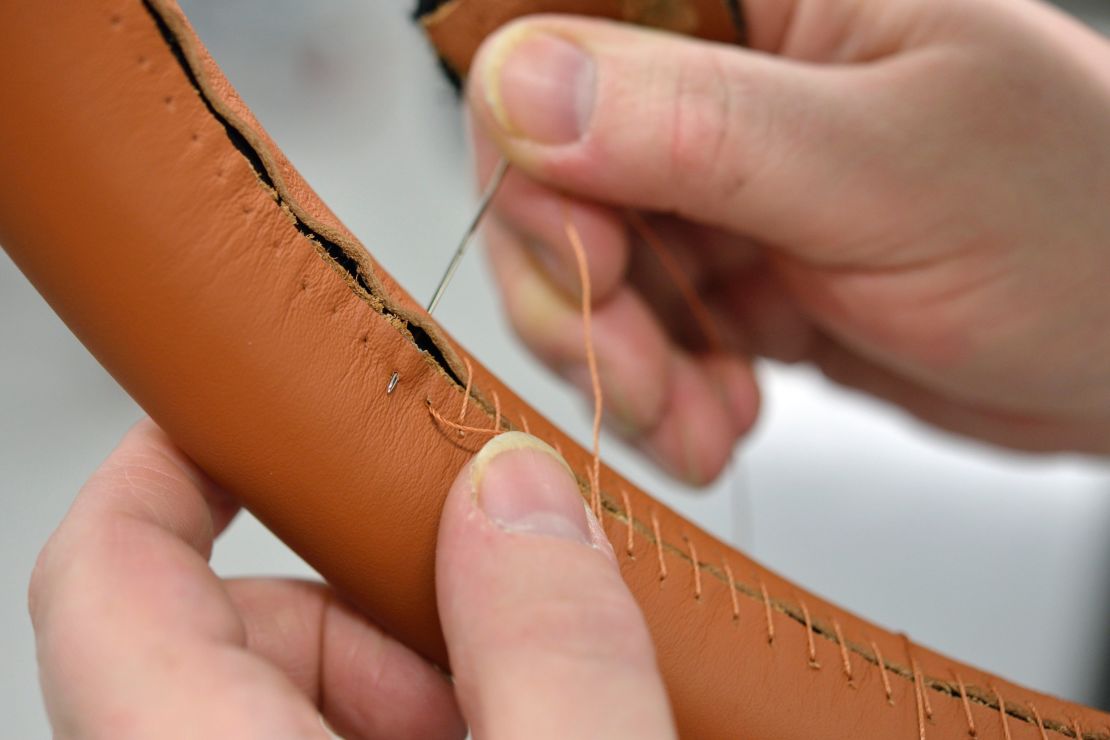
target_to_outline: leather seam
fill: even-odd
[[[275,167],[269,164],[273,157],[251,128],[221,106],[216,96],[209,91],[203,74],[194,58],[195,52],[181,37],[178,26],[160,6],[162,0],[140,0],[182,71],[209,113],[224,130],[232,144],[242,155],[265,191],[304,238],[309,241],[327,265],[341,276],[355,295],[382,316],[420,351],[429,363],[458,387],[462,387],[453,350],[437,337],[417,316],[390,300],[374,274],[371,257],[362,245],[340,234],[327,234],[289,193]],[[489,412],[488,403],[479,398],[478,402]]]
[[[452,365],[450,349],[440,346],[431,332],[403,310],[390,304],[371,273],[363,270],[363,261],[353,255],[350,246],[324,234],[310,223],[299,205],[286,192],[267,164],[258,144],[218,107],[205,88],[200,74],[188,54],[189,50],[176,33],[174,25],[159,6],[161,0],[140,0],[175,58],[210,113],[226,130],[233,146],[240,151],[278,208],[293,221],[298,231],[308,240],[325,263],[342,275],[354,295],[369,305],[403,335],[443,377],[462,391],[463,386]],[[845,648],[874,666],[880,666],[877,658],[857,643],[849,641],[844,646],[827,626],[807,619],[801,608],[778,599],[765,600],[759,590],[728,577],[724,571],[709,563],[693,560],[687,551],[653,534],[643,522],[623,511],[607,493],[600,489],[601,511],[616,521],[623,522],[650,544],[684,561],[697,571],[704,573],[749,599],[762,603],[787,617],[798,626],[809,629],[812,634]],[[1035,712],[1027,714],[994,692],[995,698],[978,687],[965,686],[966,696],[970,701],[1036,727]],[[1037,718],[1040,727],[1067,737],[1082,740],[1110,740],[1110,734],[1077,732],[1077,720],[1062,721]],[[949,682],[921,676],[922,686],[953,699],[961,700],[961,690]],[[497,429],[512,430],[514,426],[492,408],[475,390],[470,395],[482,412],[499,422]],[[886,670],[908,681],[917,681],[916,672],[899,664],[884,662]],[[590,488],[588,481],[574,473],[581,492],[588,493]],[[414,335],[414,328],[428,340],[424,343]],[[344,265],[344,258],[357,264],[353,269]]]

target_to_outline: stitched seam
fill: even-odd
[[[232,143],[242,154],[278,207],[326,261],[349,278],[348,284],[354,294],[369,304],[426,355],[430,364],[442,372],[444,377],[462,393],[463,386],[440,347],[425,330],[388,307],[366,279],[353,257],[342,246],[315,230],[298,216],[291,202],[278,191],[260,153],[238,127],[217,109],[199,81],[200,77],[191,64],[171,26],[153,0],[140,0],[190,83],[214,119],[224,127]],[[1110,735],[1081,733],[1075,720],[1065,721],[1038,718],[999,702],[978,687],[967,687],[967,697],[972,702],[1005,714],[1020,721],[1069,737],[1085,740],[1110,740]],[[681,559],[727,586],[730,582],[723,571],[710,563],[692,562],[688,553],[660,537],[656,539],[640,520],[626,516],[607,494],[599,490],[602,512],[627,525],[661,551]],[[804,628],[807,621],[800,608],[777,599],[769,599],[766,604]],[[922,686],[955,699],[960,700],[959,690],[948,682],[922,676]],[[737,592],[752,600],[762,602],[762,594],[747,584],[731,580]],[[908,681],[914,681],[914,670],[887,661],[886,670]],[[846,648],[873,665],[878,665],[877,658],[857,643],[849,641]],[[835,644],[840,644],[829,628],[819,623],[813,623],[810,630],[813,634]],[[469,395],[481,411],[493,418],[501,416],[475,391]],[[580,491],[589,492],[589,482],[575,473]],[[501,417],[499,428],[511,430],[513,425]]]

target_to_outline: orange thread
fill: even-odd
[[[920,668],[915,659],[914,664],[914,669],[920,679],[921,683],[922,699],[927,719],[933,720],[933,712],[927,691],[924,677],[920,669]]]
[[[664,581],[667,576],[667,571],[663,549],[663,543],[660,531],[660,525],[657,513],[652,510],[651,518],[660,575],[660,582]]]
[[[695,600],[700,601],[702,594],[702,584],[700,567],[695,544],[688,536],[686,539],[690,549],[690,555],[692,563],[692,567],[694,576]]]
[[[728,581],[728,586],[731,600],[732,612],[732,617],[734,621],[739,620],[739,605],[738,596],[733,573],[727,559],[724,563],[724,568]]]
[[[918,694],[920,705],[924,709],[925,717],[931,720],[933,716],[933,712],[924,683],[924,677],[920,669],[920,667],[913,654],[913,646],[908,636],[902,635],[905,646],[907,658],[910,661],[916,690]]]
[[[833,623],[834,630],[840,649],[843,670],[848,681],[852,683],[853,679],[853,675],[849,652],[847,646],[839,621],[834,618]]]
[[[500,433],[501,431],[502,414],[500,398],[495,389],[492,393],[494,400],[495,409],[494,430],[495,433]]]
[[[481,428],[459,424],[447,419],[432,406],[430,400],[427,400],[427,407],[433,418],[438,422],[443,425],[461,432],[469,432],[486,435],[496,436],[500,432],[497,430],[493,430],[486,428]]]
[[[526,415],[521,417],[522,427],[525,433],[530,435],[531,433],[529,423]]]
[[[632,510],[630,498],[626,490],[621,489],[621,495],[626,517],[626,522],[627,526],[626,531],[627,536],[626,543],[626,550],[629,557],[634,559],[634,535]]]
[[[592,333],[592,309],[591,286],[585,249],[578,231],[572,220],[569,201],[563,197],[562,202],[565,232],[575,254],[581,284],[584,339],[587,363],[594,395],[593,442],[593,459],[590,477],[591,495],[591,506],[597,519],[601,519],[600,478],[600,432],[603,408],[603,400],[597,360]]]
[[[627,215],[630,223],[633,228],[653,251],[681,294],[710,347],[716,354],[723,354],[723,345],[719,334],[706,305],[700,298],[690,279],[681,268],[673,254],[646,221],[638,212],[630,210]]]
[[[999,706],[999,714],[1002,725],[1005,740],[1012,740],[1012,736],[1010,731],[1005,702],[995,686],[990,687]]]
[[[968,695],[963,681],[959,674],[955,674],[956,679],[964,712],[968,725],[969,737],[977,737],[977,732]]]
[[[919,684],[921,699],[925,713],[926,718],[931,720],[933,716],[933,712],[925,683],[924,676],[916,659],[912,659],[912,670],[915,676],[915,681]]]
[[[926,740],[926,736],[925,717],[923,703],[923,688],[921,685],[920,678],[916,668],[915,662],[913,672],[916,708],[919,736],[919,740]]]
[[[767,588],[764,582],[760,579],[759,585],[764,605],[765,617],[768,639],[768,645],[773,644],[775,634],[774,627],[772,607]]]
[[[467,371],[467,375],[463,398],[458,419],[459,426],[463,424],[465,420],[465,414],[471,394],[473,375],[473,368],[471,363],[468,358],[464,357],[464,361]],[[458,431],[459,437],[464,436],[465,432],[460,428]]]
[[[877,644],[873,640],[870,644],[880,670],[881,679],[888,704],[893,707],[894,704],[892,688],[887,671],[886,664],[881,651]]]
[[[1040,734],[1041,740],[1048,740],[1046,730],[1041,716],[1033,703],[1029,701],[1028,706],[1036,722]]]
[[[803,613],[806,631],[808,656],[808,661],[809,667],[819,670],[821,666],[817,659],[817,655],[812,622],[810,612],[805,601],[801,599],[798,600]]]

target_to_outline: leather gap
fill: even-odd
[[[430,357],[451,380],[461,387],[463,383],[451,367],[444,352],[425,330],[386,305],[362,272],[359,262],[339,244],[316,231],[299,217],[282,196],[260,155],[245,136],[216,108],[206,94],[181,45],[166,21],[151,0],[142,0],[142,4],[156,25],[163,39],[207,110],[222,127],[230,142],[242,155],[261,182],[271,193],[278,205],[291,219],[300,234],[320,247],[332,263],[368,295],[377,299],[379,312],[400,325],[415,346]]]
[[[142,0],[142,4],[152,19],[177,62],[209,112],[220,123],[233,146],[241,153],[263,185],[269,190],[277,203],[290,217],[299,233],[319,247],[331,263],[378,303],[377,310],[400,326],[415,346],[430,357],[451,381],[461,388],[465,385],[452,369],[444,352],[425,330],[387,306],[362,273],[359,262],[339,244],[316,231],[301,219],[283,198],[260,155],[241,132],[222,114],[216,109],[205,93],[178,40],[161,14],[150,0]],[[772,608],[803,627],[807,627],[804,616],[795,608],[781,601],[772,600]],[[740,0],[724,0],[728,6],[738,34],[745,34],[746,29]],[[961,696],[956,686],[923,677],[923,685],[957,700]],[[999,704],[975,687],[968,687],[968,700],[995,711],[1000,709]],[[629,517],[611,499],[603,496],[602,506],[610,515],[628,523]],[[1073,737],[1073,732],[1066,723],[1044,718],[1043,723],[1046,730]],[[417,18],[449,0],[418,0]],[[873,665],[877,665],[876,658],[853,643],[846,643],[845,648]],[[840,640],[828,629],[814,622],[811,627],[815,634],[838,645]],[[913,680],[912,670],[887,662],[887,670],[906,680]],[[655,544],[654,536],[639,520],[631,519],[632,527],[650,542]],[[673,555],[690,562],[690,556],[684,550],[664,541],[660,544]],[[1013,719],[1034,725],[1034,719],[1007,705],[1006,712]],[[762,600],[753,588],[734,580],[737,591],[755,600]],[[724,583],[725,576],[713,565],[698,563],[697,566]],[[1110,740],[1110,735],[1085,733],[1083,737]],[[587,484],[579,479],[580,487]]]

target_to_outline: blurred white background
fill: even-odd
[[[727,477],[707,493],[685,492],[608,437],[604,442],[606,459],[676,507],[785,575],[885,625],[908,632],[919,641],[1040,689],[1087,702],[1110,703],[1102,683],[1110,657],[1110,464],[1072,459],[1039,459],[1007,454],[931,432],[888,408],[830,386],[807,370],[765,367],[766,410],[757,431],[738,451]],[[181,0],[205,41],[265,126],[320,194],[395,276],[417,296],[428,296],[473,208],[474,196],[457,102],[409,15],[408,1]],[[0,622],[5,668],[0,677],[5,737],[36,738],[50,735],[37,689],[33,640],[23,602],[35,556],[82,482],[141,413],[73,338],[5,257],[0,253],[0,479],[6,514],[0,527]],[[586,407],[526,356],[508,334],[480,256],[469,258],[438,314],[450,331],[527,398],[582,440],[589,434]],[[213,564],[222,574],[310,574],[310,570],[248,516],[242,516],[217,547]],[[1093,0],[1068,5],[1110,32],[1110,4]]]

